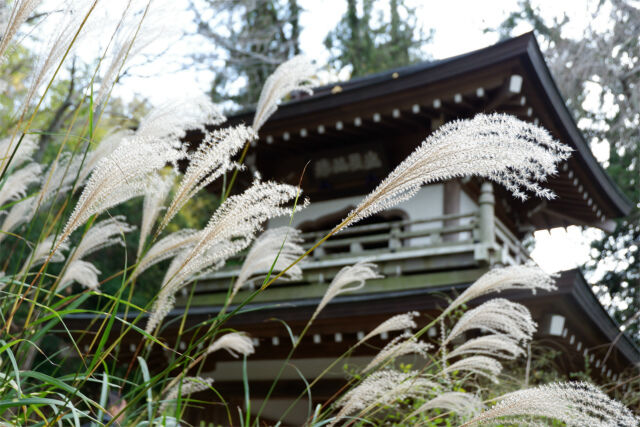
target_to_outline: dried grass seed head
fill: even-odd
[[[229,197],[214,213],[207,225],[198,235],[199,239],[192,247],[178,254],[166,272],[160,292],[152,310],[154,312],[168,313],[175,302],[173,295],[190,281],[197,277],[208,273],[220,267],[230,257],[249,246],[264,222],[274,217],[291,214],[292,209],[283,206],[296,198],[299,193],[298,189],[290,185],[256,181],[251,187],[241,194]],[[163,317],[153,313],[146,328],[147,332],[151,332]],[[306,203],[298,207],[303,208]]]
[[[175,163],[185,155],[179,150],[170,145],[158,142],[154,143],[146,143],[136,138],[132,138],[124,141],[109,155],[99,161],[87,182],[81,195],[63,231],[63,236],[67,236],[84,223],[92,216],[135,197],[143,196],[154,187],[152,183],[158,171],[163,168],[169,163]]]
[[[428,356],[427,352],[434,347],[432,345],[418,340],[409,334],[403,334],[395,338],[384,347],[362,371],[364,373],[368,372],[380,364],[388,360],[411,354],[414,354],[426,359]]]
[[[83,184],[80,180],[75,181],[79,175],[79,170],[83,160],[83,156],[79,154],[74,155],[70,152],[63,152],[57,160],[52,163],[43,176],[42,185],[38,202],[40,206],[44,205],[49,202],[53,201],[55,197],[63,194],[70,190],[75,183],[78,188]]]
[[[0,29],[1,36],[0,39],[0,65],[6,61],[5,54],[10,43],[16,34],[19,28],[39,5],[42,0],[15,0],[7,21]]]
[[[65,256],[62,252],[69,249],[69,241],[64,241],[59,244],[55,243],[55,236],[52,235],[47,237],[37,244],[30,255],[25,262],[21,270],[21,273],[26,272],[28,268],[40,265],[47,261],[48,258],[50,262],[64,262]],[[57,250],[53,253],[52,252],[57,246]]]
[[[538,184],[557,172],[556,165],[570,156],[570,148],[553,140],[546,130],[508,115],[496,114],[478,114],[473,119],[453,121],[445,124],[433,133],[358,205],[337,228],[338,230],[413,197],[422,185],[465,176],[480,176],[494,181],[506,187],[518,198],[527,199],[525,191],[544,198],[554,198],[554,193]]]
[[[34,135],[26,134],[18,146],[18,138],[8,137],[0,140],[0,175],[9,167],[15,170],[15,169],[27,162],[32,160],[32,156],[39,146],[36,138]],[[9,159],[15,149],[15,152],[9,164]],[[18,147],[16,151],[16,146]]]
[[[0,228],[0,242],[9,235],[7,233],[13,232],[23,224],[28,223],[31,219],[33,217],[34,211],[33,207],[37,197],[35,196],[21,201],[13,205],[5,217]]]
[[[178,212],[195,194],[237,165],[231,159],[244,145],[248,141],[254,140],[257,136],[253,130],[242,125],[236,127],[221,129],[207,134],[194,153],[189,155],[189,163],[174,197],[168,208],[160,226],[160,230],[164,229],[169,222]]]
[[[101,272],[92,263],[79,259],[75,259],[65,269],[64,273],[60,280],[60,284],[58,290],[60,290],[75,282],[76,282],[89,289],[97,290],[99,286],[99,282],[98,277]]]
[[[164,204],[175,181],[176,174],[172,172],[164,176],[157,174],[156,180],[152,180],[152,188],[145,195],[143,203],[142,216],[139,241],[137,252],[137,259],[140,259],[143,250],[147,239],[150,234],[155,223],[164,207]]]
[[[401,372],[388,369],[376,371],[369,375],[358,385],[346,393],[336,404],[342,408],[335,418],[331,426],[344,417],[355,412],[362,411],[375,405],[389,405],[396,401],[412,397],[422,396],[428,391],[438,387],[438,384],[428,380],[420,375],[418,371]]]
[[[497,384],[498,382],[498,376],[502,370],[502,364],[496,360],[490,357],[478,355],[467,357],[459,360],[440,371],[440,375],[447,376],[459,371],[472,373],[486,378]]]
[[[69,1],[65,2],[66,7],[61,11],[56,14],[59,18],[55,25],[51,27],[55,29],[53,34],[48,39],[48,43],[43,52],[39,54],[34,65],[34,69],[29,89],[23,104],[25,109],[28,107],[33,97],[41,86],[48,80],[53,71],[63,58],[75,47],[86,32],[85,17],[90,16],[99,0],[80,0],[78,1]]]
[[[267,79],[264,85],[256,107],[256,111],[252,127],[257,133],[263,125],[276,110],[282,98],[294,91],[302,91],[311,94],[312,92],[309,86],[310,80],[316,71],[316,67],[304,56],[298,55],[281,64]]]
[[[584,382],[568,382],[564,383],[555,383],[517,391],[501,396],[497,404],[463,425],[464,427],[485,424],[507,423],[521,425],[539,425],[540,423],[530,417],[537,417],[539,422],[546,418],[552,418],[563,422],[569,427],[597,426],[606,427],[612,426],[637,427],[640,421],[629,409],[619,402],[610,398],[604,393],[592,385]]]
[[[466,340],[464,343],[458,346],[452,351],[447,354],[447,359],[450,359],[462,356],[475,355],[483,355],[510,360],[522,356],[526,353],[524,349],[517,340],[510,336],[505,334],[490,334]]]
[[[556,289],[555,282],[552,276],[546,273],[539,266],[530,264],[528,265],[519,265],[497,268],[492,269],[483,275],[478,279],[455,299],[445,311],[445,315],[461,305],[471,300],[494,292],[498,292],[515,289],[529,289],[535,294],[538,289],[545,291],[551,291]]]
[[[341,294],[354,291],[362,288],[367,280],[382,278],[385,277],[378,273],[378,265],[363,261],[361,261],[353,265],[345,267],[338,272],[327,289],[324,295],[312,317],[313,320],[332,299]]]
[[[420,414],[433,409],[444,409],[445,411],[452,412],[463,417],[471,417],[483,411],[484,405],[479,397],[474,394],[461,392],[450,392],[452,391],[443,393],[421,405],[410,417]]]
[[[233,357],[237,358],[239,354],[246,356],[252,355],[255,351],[252,341],[245,333],[239,332],[232,332],[224,335],[217,339],[213,344],[209,346],[206,353],[210,354],[216,351],[223,349],[229,352]]]
[[[36,163],[30,163],[25,166],[15,171],[4,178],[4,182],[0,182],[0,208],[13,201],[26,197],[29,187],[40,182],[42,169],[40,165]]]
[[[204,129],[205,125],[217,126],[227,120],[214,103],[206,96],[199,96],[182,99],[177,99],[169,101],[152,109],[141,121],[136,132],[136,137],[145,142],[158,142],[162,141],[175,143],[185,136],[187,130]]]
[[[121,215],[103,220],[94,224],[85,234],[73,253],[71,259],[81,259],[106,247],[117,245],[124,246],[124,234],[133,231],[136,227],[132,226],[125,222],[126,218]]]
[[[230,299],[246,284],[253,275],[267,271],[273,267],[273,273],[281,271],[290,265],[300,256],[304,253],[304,249],[300,244],[303,240],[300,236],[300,231],[291,227],[278,227],[280,228],[268,229],[257,238],[246,256],[235,283],[232,292]],[[297,263],[285,273],[279,280],[299,280],[302,276],[302,269]]]
[[[188,229],[183,229],[172,233],[155,242],[139,261],[136,270],[132,273],[135,278],[150,267],[160,262],[174,257],[178,254],[192,248],[199,239],[199,231]]]
[[[130,130],[119,130],[108,134],[98,143],[94,150],[88,152],[78,177],[78,182],[84,182],[89,175],[97,165],[100,160],[108,156],[115,151],[124,140],[133,137],[134,132]]]
[[[169,390],[166,393],[159,408],[159,413],[163,414],[171,405],[175,405],[178,397],[185,397],[195,393],[209,389],[213,382],[213,378],[195,377],[184,377],[181,381]]]
[[[386,332],[403,331],[406,329],[414,329],[417,327],[417,323],[412,319],[419,316],[418,312],[413,311],[393,316],[380,324],[365,336],[358,344],[362,343],[375,336]]]
[[[526,342],[530,341],[537,328],[537,324],[533,320],[529,311],[524,305],[501,298],[495,298],[484,303],[477,307],[465,312],[451,330],[442,345],[445,345],[470,330],[478,329],[488,331],[495,334],[501,334],[505,335],[516,342]]]

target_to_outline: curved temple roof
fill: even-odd
[[[502,111],[541,124],[557,138],[575,149],[575,153],[548,185],[560,196],[555,201],[530,203],[523,209],[537,229],[578,224],[609,228],[613,225],[609,219],[626,215],[631,209],[631,204],[611,180],[594,157],[565,104],[544,60],[533,33],[528,33],[483,49],[439,61],[422,63],[317,88],[312,96],[300,94],[298,98],[282,105],[261,131],[262,140],[257,147],[258,158],[303,153],[309,158],[309,152],[368,141],[384,127],[399,131],[411,121],[422,118],[422,128],[434,127],[433,122],[473,116],[480,112]],[[250,121],[251,110],[230,118],[231,122]],[[394,141],[393,151],[399,146]]]

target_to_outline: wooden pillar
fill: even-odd
[[[460,214],[461,194],[461,188],[458,181],[446,181],[443,187],[443,215]],[[452,234],[445,234],[441,237],[443,241],[455,241],[459,240],[459,233],[454,233]],[[459,225],[460,219],[444,220],[444,227],[450,227]]]
[[[482,261],[490,262],[491,251],[495,248],[495,210],[494,212],[495,200],[492,184],[489,182],[484,182],[481,187],[481,193],[479,199],[479,216],[478,220],[479,234],[479,244],[476,249],[475,258]]]

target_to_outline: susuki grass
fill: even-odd
[[[240,418],[216,389],[215,379],[199,376],[205,359],[218,357],[222,349],[243,358],[246,385],[246,365],[257,350],[245,332],[227,330],[225,323],[277,280],[301,277],[300,260],[332,235],[366,217],[410,198],[425,184],[470,175],[497,181],[519,198],[555,196],[541,184],[571,152],[540,128],[505,115],[482,115],[448,124],[430,136],[337,226],[306,253],[300,245],[299,232],[289,227],[263,231],[264,221],[277,216],[291,216],[308,204],[298,187],[256,179],[243,193],[229,195],[251,142],[259,140],[260,129],[292,90],[309,91],[315,67],[302,56],[283,63],[265,83],[252,126],[223,127],[226,119],[206,97],[168,102],[143,116],[136,130],[111,129],[101,140],[94,133],[113,85],[128,58],[148,42],[146,19],[154,20],[152,3],[128,1],[84,93],[88,116],[75,114],[59,141],[56,157],[47,165],[32,160],[39,147],[32,124],[50,88],[101,2],[94,0],[60,9],[62,26],[55,26],[47,49],[36,59],[22,105],[13,114],[18,120],[0,140],[0,425],[178,425],[195,392],[208,390],[226,410],[228,421],[261,426],[260,416],[283,371],[318,314],[337,295],[364,287],[367,280],[381,278],[373,262],[359,263],[338,272],[304,329],[300,332],[255,417],[249,411],[249,398]],[[470,310],[465,305],[476,298],[512,288],[544,292],[553,288],[553,279],[531,264],[490,271],[457,297],[436,319],[426,322],[415,312],[394,316],[370,331],[355,347],[382,333],[402,332],[327,403],[308,413],[310,426],[382,423],[390,413],[402,413],[397,422],[428,424],[444,416],[465,426],[493,423],[536,424],[556,418],[568,425],[638,425],[631,412],[589,383],[558,383],[516,391],[486,402],[484,383],[501,381],[502,363],[523,357],[537,327],[525,306],[502,299],[492,299]],[[192,327],[200,331],[185,348],[158,338],[178,292],[248,248],[239,276],[231,283],[226,304],[215,318]],[[219,206],[203,229],[166,231],[178,213],[210,183],[232,173]],[[20,27],[40,4],[36,1],[15,0],[0,40],[1,60],[16,46]],[[101,271],[91,262],[113,246],[126,246],[136,228],[140,230],[136,253],[124,258],[118,271]],[[155,296],[144,307],[133,304],[134,287],[144,280],[149,270],[167,264]],[[138,203],[143,212],[139,225],[111,211],[129,200]],[[195,152],[187,152],[181,140],[190,129],[201,129],[206,136]],[[147,362],[153,348],[169,352],[168,365],[150,370]],[[138,344],[133,361],[121,358],[124,337],[136,335]],[[91,315],[84,331],[71,332],[65,320],[74,315]],[[442,329],[437,347],[420,339],[432,326]],[[396,358],[412,354],[420,361],[410,369],[397,365]],[[115,292],[102,292],[104,277],[120,281]],[[253,292],[231,306],[240,289],[253,284]],[[116,392],[124,399],[121,405],[108,405],[109,392]],[[103,76],[95,101],[92,93],[95,76]],[[321,375],[308,385],[299,399],[312,392]],[[176,163],[187,160],[188,167],[181,173]],[[463,340],[469,330],[477,337]],[[340,356],[326,370],[341,362]]]

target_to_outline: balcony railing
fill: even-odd
[[[303,282],[312,283],[318,282],[322,283],[329,279],[341,268],[362,260],[369,260],[378,264],[382,273],[388,276],[397,276],[427,272],[488,266],[495,264],[512,265],[525,263],[530,257],[519,241],[504,224],[495,217],[490,189],[483,186],[483,193],[480,199],[480,208],[474,212],[440,216],[417,220],[390,221],[365,225],[355,225],[339,232],[317,249],[301,263],[304,273]],[[200,281],[199,292],[220,291],[227,289],[231,280],[238,275],[239,259],[235,266],[219,270]],[[329,230],[302,233],[303,246],[307,249],[327,234]]]

